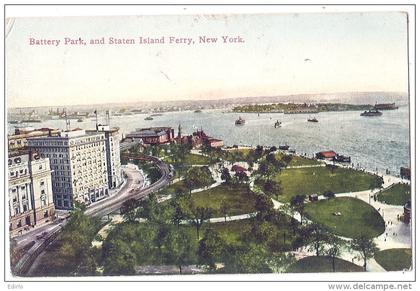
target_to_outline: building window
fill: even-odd
[[[42,169],[42,165],[40,165],[39,167],[40,171]]]
[[[42,186],[46,183],[43,181],[42,181],[40,182],[40,186]]]

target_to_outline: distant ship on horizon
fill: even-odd
[[[395,110],[399,108],[399,107],[395,105],[395,101],[394,103],[385,103],[375,104],[374,109],[379,110]]]
[[[235,125],[241,125],[245,124],[245,120],[240,117],[235,121]]]

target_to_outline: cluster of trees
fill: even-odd
[[[273,152],[277,150],[277,148],[272,146],[265,154],[265,159],[261,159],[258,169],[254,174],[256,177],[255,181],[256,185],[260,186],[263,192],[269,196],[273,196],[277,199],[282,195],[283,189],[280,181],[274,180],[273,177],[280,172],[289,165],[293,158],[291,155],[284,155],[278,160]]]
[[[370,238],[364,234],[362,234],[350,241],[344,240],[329,232],[319,225],[314,223],[301,228],[301,233],[307,244],[307,245],[311,251],[315,251],[317,257],[322,255],[331,257],[332,267],[333,272],[337,271],[335,266],[336,258],[340,256],[345,250],[353,250],[359,259],[363,260],[364,264],[363,267],[366,272],[367,261],[374,256],[378,249],[372,238]]]
[[[272,104],[246,105],[238,106],[233,108],[234,112],[259,113],[264,113],[277,112],[298,110],[307,109],[312,109],[316,110],[320,112],[337,111],[358,111],[371,109],[372,105],[363,104],[361,105],[333,103],[320,103],[316,104],[298,103],[274,103]]]
[[[197,207],[192,203],[188,192],[175,197],[168,203],[158,204],[156,196],[152,194],[149,198],[142,201],[127,201],[121,210],[127,223],[119,227],[109,235],[103,246],[104,274],[112,275],[119,274],[134,274],[136,265],[157,264],[173,264],[177,265],[181,274],[183,266],[190,264],[206,265],[210,272],[216,271],[216,263],[219,262],[224,264],[223,272],[242,273],[249,273],[272,272],[273,263],[279,269],[280,263],[290,262],[290,258],[286,260],[283,256],[274,256],[272,252],[286,251],[292,248],[290,243],[294,238],[286,229],[279,231],[289,223],[286,217],[273,209],[273,204],[270,198],[262,194],[258,195],[255,207],[257,211],[256,217],[251,219],[252,223],[250,227],[242,229],[240,239],[234,242],[225,240],[212,226],[205,222],[210,218],[212,213],[211,209],[204,207]],[[204,233],[200,230],[206,225]],[[140,223],[141,218],[148,220]]]
[[[47,247],[44,257],[43,255],[39,263],[34,271],[34,275],[51,276],[88,276],[97,274],[97,269],[98,253],[94,247],[92,247],[92,242],[102,225],[99,219],[88,217],[83,212],[85,207],[80,207],[73,210],[68,221],[63,230],[56,240]]]

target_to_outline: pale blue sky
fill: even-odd
[[[7,97],[9,107],[43,105],[49,106],[73,104],[196,99],[212,99],[229,97],[355,91],[407,91],[406,14],[394,12],[361,13],[303,14],[187,16],[166,16],[23,18],[17,19],[6,40]],[[60,39],[79,36],[88,41],[92,38],[109,37],[127,38],[173,36],[194,38],[196,45],[146,45],[64,46],[55,47],[41,46],[29,46],[29,38],[46,39]],[[240,36],[246,41],[241,44],[220,44],[222,35]],[[220,38],[217,44],[198,44],[198,37],[204,35]]]

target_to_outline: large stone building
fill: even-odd
[[[8,150],[18,150],[23,149],[27,147],[27,139],[30,138],[37,137],[56,136],[61,132],[57,129],[49,128],[40,128],[36,129],[32,127],[22,127],[20,128],[16,128],[14,134],[8,135]]]
[[[63,209],[72,209],[75,200],[88,204],[105,198],[109,192],[105,133],[101,132],[87,132],[81,129],[76,129],[69,131],[61,132],[59,136],[51,136],[28,139],[28,147],[39,152],[42,157],[49,157],[52,171],[52,187],[54,194],[54,200],[56,208]]]
[[[153,127],[147,128],[138,129],[134,132],[127,134],[125,138],[126,140],[139,141],[146,145],[156,145],[169,143],[174,140],[174,130],[170,127]]]
[[[8,165],[9,223],[9,229],[12,235],[30,227],[44,223],[54,219],[55,213],[50,166],[48,158],[42,158],[36,153],[32,153],[28,151],[16,151],[9,152]]]
[[[97,132],[104,133],[105,135],[106,158],[107,160],[108,185],[110,189],[116,188],[122,184],[123,180],[121,167],[120,154],[120,150],[119,133],[118,135],[119,128],[114,127],[112,128],[108,125],[98,125],[97,130],[88,130],[87,132],[91,134]]]

